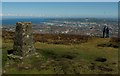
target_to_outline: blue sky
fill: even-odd
[[[0,0],[3,2],[118,2],[120,0]]]
[[[39,17],[37,16],[42,17],[90,17],[107,18],[117,18],[118,11],[118,7],[117,2],[3,2],[2,4],[2,8],[3,16],[26,16]]]

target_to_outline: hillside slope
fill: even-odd
[[[5,64],[3,68],[4,68],[4,73],[9,74],[19,74],[40,74],[114,74],[118,73],[118,48],[109,47],[105,47],[97,46],[100,44],[109,43],[110,39],[111,38],[94,38],[85,43],[77,44],[69,44],[71,45],[63,44],[51,44],[39,42],[35,42],[36,54],[31,57],[26,58],[23,62],[14,62],[13,60],[9,60],[9,58],[6,62],[6,50],[12,49],[13,41],[9,40],[3,40],[3,56],[4,56],[3,60]],[[100,60],[98,59],[105,59],[105,61],[103,62]]]

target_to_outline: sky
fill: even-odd
[[[12,16],[27,17],[27,16],[30,17],[75,17],[76,18],[81,17],[79,18],[83,17],[87,17],[108,18],[117,18],[118,14],[118,7],[117,2],[2,2],[2,16]]]
[[[119,2],[119,0],[0,0],[3,2]]]

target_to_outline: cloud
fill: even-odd
[[[0,13],[0,16],[11,16],[11,14],[4,14]]]
[[[3,16],[1,12],[0,15],[1,16]]]
[[[1,14],[0,12],[0,16],[13,16],[26,17],[45,17],[47,15],[43,14],[8,14],[10,13],[6,14]]]
[[[64,17],[64,15],[61,15],[57,14],[53,16],[52,15],[42,14],[11,14],[9,13],[5,14],[1,14],[0,12],[0,17],[3,16],[1,17],[6,16],[16,17],[14,16],[19,17]]]

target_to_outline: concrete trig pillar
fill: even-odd
[[[31,53],[35,51],[33,44],[33,38],[32,23],[30,22],[17,22],[16,25],[15,35],[13,49],[14,50],[13,54],[24,58],[25,57],[31,55],[29,54],[33,54]]]

